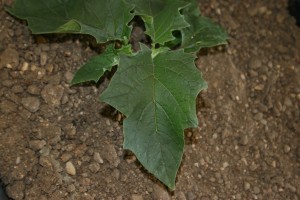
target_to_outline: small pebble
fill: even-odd
[[[135,162],[136,161],[136,157],[133,155],[131,156],[126,156],[126,162],[129,164],[131,164]]]
[[[244,184],[244,188],[245,190],[249,190],[250,188],[250,183],[246,182]]]
[[[291,149],[289,145],[284,145],[284,152],[286,153],[290,152],[290,148]]]
[[[76,132],[76,127],[71,123],[67,124],[66,124],[63,129],[66,135],[70,138],[75,138],[77,131]]]
[[[177,200],[187,200],[185,194],[181,191],[177,193]]]
[[[3,86],[8,87],[12,87],[14,83],[12,80],[5,80],[1,82]]]
[[[285,188],[289,189],[291,192],[295,193],[297,190],[297,188],[289,183],[286,183],[285,186]]]
[[[46,141],[42,140],[33,140],[29,142],[30,147],[34,150],[40,150],[46,145]]]
[[[236,199],[238,200],[242,199],[242,194],[236,194]]]
[[[70,83],[72,81],[73,77],[73,76],[72,72],[68,71],[66,72],[65,72],[64,76],[67,82]]]
[[[67,191],[70,193],[74,192],[76,189],[75,185],[73,184],[72,184],[67,187]]]
[[[18,66],[19,64],[19,52],[16,50],[9,47],[2,52],[0,56],[1,56],[0,63],[0,70],[2,67],[13,68],[14,68]]]
[[[90,164],[89,167],[90,171],[93,173],[97,173],[100,169],[100,165],[99,164],[94,162],[95,163]]]
[[[10,198],[17,200],[21,200],[25,198],[25,183],[22,181],[15,181],[12,183],[7,185],[6,190],[7,193]],[[5,195],[4,198],[2,193],[0,198],[3,200],[8,199]]]
[[[2,100],[4,101],[0,102],[0,108],[1,112],[6,113],[10,113],[18,111],[16,110],[18,109],[16,104],[8,100]]]
[[[297,98],[300,102],[300,93],[298,95],[297,93]]]
[[[240,144],[243,145],[247,145],[249,141],[249,140],[247,135],[243,135],[240,140]]]
[[[249,67],[252,69],[257,69],[261,67],[262,66],[262,62],[261,59],[257,58],[252,58],[249,62]]]
[[[263,113],[259,113],[261,112],[257,113],[254,117],[255,120],[260,121],[262,118],[263,120]]]
[[[25,62],[22,64],[21,71],[23,71],[23,72],[28,70],[29,68],[29,63],[27,62]]]
[[[52,163],[49,157],[50,156],[41,156],[39,160],[39,164],[44,167],[50,169],[52,168]]]
[[[66,167],[65,168],[67,173],[74,176],[75,174],[76,176],[76,170],[72,162],[70,161],[69,160],[66,164]]]
[[[115,145],[109,144],[108,144],[104,146],[103,151],[101,154],[103,157],[105,159],[112,165],[115,167],[117,167],[118,166],[120,162],[120,158],[119,158],[114,146]]]
[[[292,107],[293,105],[292,101],[289,97],[285,97],[284,101],[284,105],[288,107]]]
[[[153,190],[152,195],[153,199],[158,199],[156,200],[160,199],[167,200],[171,200],[171,198],[169,194],[165,188],[163,188],[165,187],[159,184],[154,184],[153,186]]]
[[[196,200],[197,198],[197,197],[194,193],[190,191],[190,192],[187,193],[187,199],[190,200]]]
[[[24,107],[31,112],[35,112],[39,110],[40,106],[40,102],[39,98],[35,97],[25,97],[27,98],[22,98],[21,102]]]
[[[69,161],[72,157],[72,155],[68,153],[65,153],[60,156],[62,157],[60,157],[63,162],[65,162]]]
[[[269,140],[273,141],[274,140],[278,137],[278,133],[274,131],[268,131],[267,133],[266,131],[266,136]]]
[[[58,85],[56,85],[48,84],[48,85],[44,87],[44,88],[41,92],[42,97],[45,101],[48,104],[52,106],[60,106],[62,97],[64,92],[64,88],[62,86]]]
[[[208,179],[212,182],[215,182],[217,180],[213,177],[212,177]]]
[[[47,53],[45,52],[41,52],[40,57],[40,63],[42,66],[46,65],[48,57]]]
[[[256,186],[254,186],[253,190],[254,194],[259,194],[260,192],[260,188],[259,188]]]
[[[259,85],[255,85],[254,88],[254,89],[258,91],[262,91],[264,89],[264,85],[262,84],[257,84]]]
[[[103,164],[104,163],[102,158],[98,152],[95,152],[93,156],[93,159],[98,163]]]
[[[223,168],[227,168],[229,165],[229,163],[228,162],[224,162],[223,164]]]
[[[33,85],[29,85],[27,88],[27,92],[33,95],[39,95],[41,91],[40,88],[36,87],[38,86]]]
[[[143,197],[140,195],[133,194],[131,198],[133,200],[143,200]]]
[[[12,87],[11,90],[15,93],[22,93],[24,91],[23,87],[19,85],[16,85]]]

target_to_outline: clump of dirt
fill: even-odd
[[[0,175],[10,198],[18,200],[25,199],[88,199],[146,200],[151,199],[205,200],[250,199],[296,200],[300,198],[299,178],[300,155],[300,28],[296,26],[296,20],[288,14],[288,0],[275,2],[265,0],[227,1],[216,1],[200,0],[201,11],[204,16],[210,17],[224,27],[230,35],[229,45],[209,50],[199,56],[195,62],[209,84],[209,88],[201,93],[197,99],[197,114],[199,118],[199,128],[186,130],[186,145],[183,161],[177,177],[176,190],[172,192],[163,187],[152,175],[148,174],[131,153],[126,152],[122,149],[123,139],[121,117],[115,110],[98,101],[98,96],[107,86],[109,79],[105,77],[100,85],[69,86],[74,73],[87,59],[96,54],[86,43],[84,36],[55,35],[32,36],[24,23],[9,16],[0,5]]]

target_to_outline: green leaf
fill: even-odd
[[[108,0],[32,0],[15,0],[11,8],[6,9],[11,13],[19,18],[27,20],[30,28],[34,34],[45,33],[73,33],[88,34],[94,36],[98,42],[103,43],[112,40],[123,40],[123,36],[129,38],[131,28],[126,25],[132,20],[133,16],[134,15],[129,12],[134,8],[123,0],[118,0],[114,1]]]
[[[100,78],[101,78],[105,71],[110,70],[114,66],[119,64],[119,59],[120,61],[119,54],[121,53],[129,55],[133,54],[132,53],[130,45],[124,46],[120,49],[116,49],[114,48],[114,44],[110,44],[102,54],[93,57],[76,72],[73,79],[71,83],[72,85],[85,82],[90,81],[98,82]]]
[[[128,2],[135,5],[135,14],[140,15],[143,19],[145,23],[146,28],[146,32],[151,38],[154,43],[164,44],[165,42],[173,40],[172,31],[180,29],[190,25],[185,21],[183,17],[180,13],[179,10],[189,4],[188,2],[180,0],[144,0],[146,1],[140,0],[126,0]]]
[[[198,123],[196,112],[195,99],[200,90],[206,87],[206,84],[202,78],[201,74],[196,68],[194,62],[195,57],[191,54],[185,53],[181,50],[175,51],[164,51],[152,53],[150,49],[142,44],[140,52],[133,56],[120,55],[120,64],[108,88],[104,91],[100,97],[101,100],[113,106],[127,116],[124,122],[124,133],[125,135],[124,148],[133,151],[145,168],[170,188],[174,190],[175,184],[175,177],[180,164],[183,152],[184,140],[183,132],[186,127],[196,127]]]
[[[72,85],[90,81],[98,82],[101,77],[104,73],[105,71],[110,70],[114,66],[119,64],[119,56],[113,45],[109,45],[103,53],[99,55],[93,57],[76,72],[73,78],[71,83]]]
[[[185,49],[185,52],[190,52],[194,53],[199,51],[202,48],[207,47],[211,47],[223,44],[227,44],[228,35],[219,25],[215,23],[211,20],[205,17],[200,16],[200,12],[198,6],[197,7],[194,2],[190,6],[183,9],[183,13],[185,20],[191,25],[181,29],[182,38],[182,42],[181,47]]]

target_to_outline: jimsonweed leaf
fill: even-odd
[[[39,33],[73,33],[88,34],[94,36],[99,43],[103,43],[112,40],[121,40],[125,37],[129,38],[131,28],[127,25],[132,19],[134,15],[130,12],[134,7],[122,0],[42,0],[15,0],[13,6],[7,10],[19,18],[27,20],[29,28],[36,34]]]
[[[223,44],[227,44],[228,36],[224,29],[209,19],[200,15],[200,11],[194,0],[194,2],[189,6],[183,9],[184,19],[188,22],[190,26],[181,29],[182,41],[181,48],[185,48],[185,52],[190,52],[194,53],[198,52],[202,48],[207,47],[211,47]]]
[[[163,0],[165,1],[159,0],[126,0],[128,2],[135,5],[135,14],[141,16],[145,23],[146,28],[146,32],[151,38],[154,43],[164,44],[166,42],[174,39],[171,31],[176,30],[189,26],[189,24],[185,21],[183,16],[180,14],[179,10],[184,7],[185,7],[189,4],[187,1],[177,0]]]
[[[127,54],[128,55],[132,54],[131,48],[128,44],[128,46],[124,46],[120,49],[116,49],[114,48],[114,44],[110,44],[105,50],[104,52],[99,55],[93,57],[76,72],[72,80],[71,84],[76,84],[85,82],[90,81],[98,82],[100,78],[101,78],[105,71],[110,70],[114,66],[119,64],[119,53]]]
[[[101,100],[113,106],[126,115],[123,125],[125,137],[124,142],[124,148],[132,150],[145,168],[165,184],[173,190],[175,186],[175,177],[181,161],[183,151],[184,141],[183,130],[188,127],[196,127],[198,123],[196,112],[195,99],[200,90],[206,87],[206,84],[202,78],[200,73],[195,67],[193,55],[185,53],[181,50],[175,51],[166,51],[160,52],[153,56],[152,51],[144,45],[142,45],[142,50],[133,56],[121,55],[119,67],[108,88],[104,91],[100,97]]]

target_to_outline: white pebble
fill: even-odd
[[[66,164],[66,167],[65,168],[67,173],[71,175],[76,175],[76,170],[72,162],[68,161]]]

